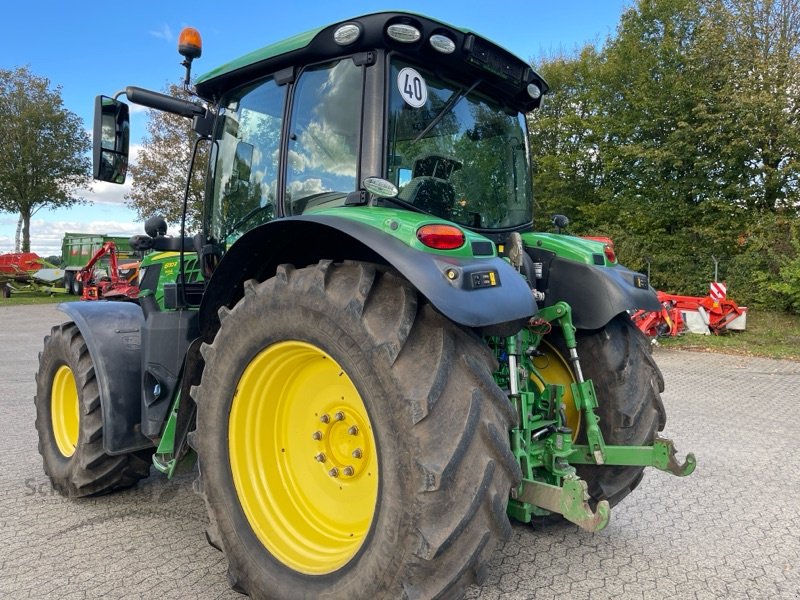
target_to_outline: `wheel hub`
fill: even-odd
[[[370,457],[363,454],[370,444],[364,432],[369,430],[365,424],[362,416],[347,410],[343,407],[337,406],[332,415],[326,412],[320,416],[320,428],[314,431],[310,437],[316,442],[316,452],[313,457],[316,462],[320,463],[330,477],[340,477],[352,480],[357,479],[366,473],[365,466],[370,464]]]

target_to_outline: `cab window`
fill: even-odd
[[[302,72],[295,86],[293,109],[289,131],[286,185],[286,214],[298,214],[311,210],[315,207],[342,205],[348,193],[357,189],[357,172],[361,116],[363,68],[355,65],[352,59],[346,58],[339,61],[311,67]]]

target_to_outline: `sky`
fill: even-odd
[[[177,37],[182,27],[191,26],[201,31],[204,54],[194,63],[193,72],[197,76],[246,53],[295,34],[363,14],[398,9],[421,13],[478,33],[527,60],[554,53],[570,53],[588,43],[598,45],[615,32],[621,14],[634,0],[501,0],[497,1],[411,0],[382,4],[378,1],[351,0],[343,2],[324,0],[222,3],[199,0],[188,3],[169,0],[140,0],[134,3],[83,1],[41,0],[32,5],[25,2],[5,3],[0,31],[0,68],[7,69],[27,65],[34,74],[48,78],[52,87],[60,86],[65,107],[82,118],[87,131],[91,131],[94,97],[99,94],[113,95],[130,84],[160,91],[183,76],[182,58],[177,54]],[[91,204],[56,210],[40,209],[31,220],[31,249],[42,256],[59,255],[64,231],[132,235],[144,231],[124,199],[131,179],[123,186],[94,182],[91,189],[78,193]],[[0,213],[0,253],[13,251],[17,214]],[[132,159],[146,132],[147,112],[131,104]]]

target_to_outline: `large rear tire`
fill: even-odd
[[[664,388],[663,377],[652,356],[650,346],[641,332],[634,326],[626,313],[621,313],[599,330],[578,330],[577,335],[577,347],[584,377],[593,381],[598,403],[596,413],[600,419],[599,424],[605,443],[609,445],[651,445],[658,432],[665,428],[666,414],[660,394]],[[616,505],[642,481],[644,467],[576,465],[578,475],[587,482],[592,504],[606,499],[612,507]],[[563,356],[567,356],[563,338],[555,332],[548,338]],[[585,428],[581,427],[576,442],[586,444]]]
[[[413,598],[458,597],[472,583],[481,581],[494,546],[511,532],[505,510],[511,487],[518,484],[522,474],[509,448],[507,431],[517,419],[510,402],[491,378],[497,364],[480,338],[457,327],[418,299],[415,290],[402,279],[362,263],[325,263],[297,270],[284,264],[273,278],[262,283],[246,282],[244,298],[231,310],[221,310],[221,326],[213,343],[202,348],[206,364],[200,387],[192,389],[198,406],[197,429],[189,439],[198,452],[201,478],[198,487],[206,501],[211,524],[209,540],[226,553],[233,588],[259,598]]]
[[[44,469],[56,490],[67,497],[80,497],[106,493],[130,487],[149,475],[151,451],[142,451],[112,456],[105,453],[103,447],[103,429],[99,389],[92,361],[83,337],[74,323],[69,322],[52,328],[50,335],[45,337],[43,350],[39,356],[39,369],[36,376],[37,391],[34,400],[36,411],[36,427],[39,439],[38,447],[44,463]]]

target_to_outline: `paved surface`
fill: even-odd
[[[691,448],[700,463],[692,477],[680,479],[651,470],[639,488],[614,510],[609,528],[594,535],[564,524],[537,530],[517,523],[511,540],[495,553],[486,583],[467,592],[469,599],[598,598],[800,598],[800,411],[800,363],[707,354],[656,351],[668,386],[664,398],[669,416],[666,433],[678,442],[680,455]],[[0,307],[0,435],[4,450],[0,455],[0,598],[241,598],[227,588],[225,560],[204,542],[205,509],[191,489],[191,476],[170,482],[154,474],[134,490],[96,499],[69,502],[52,491],[42,470],[33,423],[34,374],[43,335],[62,318],[53,306]]]

